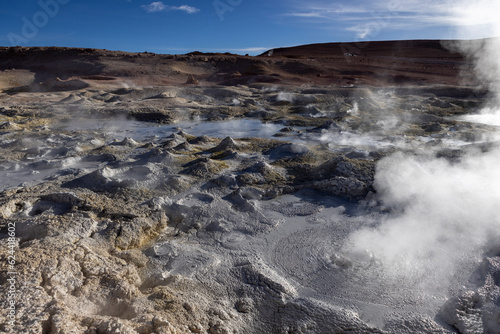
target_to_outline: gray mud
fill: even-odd
[[[472,93],[457,97],[426,90],[413,94],[386,89],[337,90],[321,87],[214,87],[82,89],[69,92],[0,94],[0,214],[3,240],[8,240],[8,226],[16,225],[17,325],[13,329],[2,323],[0,330],[22,333],[437,333],[465,333],[496,332],[498,328],[498,242],[469,249],[455,261],[451,278],[433,275],[424,262],[402,263],[401,270],[387,267],[399,261],[377,253],[367,245],[354,243],[356,231],[376,230],[405,211],[387,200],[387,192],[375,181],[381,176],[381,162],[401,153],[454,165],[473,155],[496,151],[496,127],[468,121],[464,116],[476,112],[483,100]],[[2,293],[6,293],[8,273],[1,271]],[[1,262],[6,265],[7,243],[2,242]],[[6,316],[5,298],[1,313]]]

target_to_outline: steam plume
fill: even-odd
[[[374,228],[367,228],[352,235],[350,241],[355,251],[368,251],[386,267],[388,273],[401,276],[417,281],[426,288],[438,291],[448,287],[448,282],[461,273],[470,272],[478,263],[484,253],[500,241],[500,219],[497,214],[500,197],[500,149],[494,149],[487,153],[465,152],[460,163],[453,163],[430,156],[410,156],[399,153],[384,159],[378,164],[374,185],[382,203],[393,210],[389,217]],[[463,53],[473,61],[476,74],[492,94],[492,98],[482,110],[490,115],[485,121],[492,121],[499,117],[500,75],[500,38],[489,38],[478,41],[456,43],[453,47]],[[500,35],[500,21],[492,16],[500,7],[499,1],[481,0],[467,3],[462,1],[455,5],[456,19],[462,21],[462,36],[478,35],[493,36]]]

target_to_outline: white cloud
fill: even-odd
[[[198,12],[201,11],[197,8],[186,5],[176,6],[169,6],[160,1],[156,1],[158,2],[152,2],[151,4],[147,5],[143,5],[142,8],[149,13],[152,13],[164,11],[181,11],[185,12],[189,14],[193,14]]]
[[[356,26],[348,27],[347,30],[350,31],[355,32],[357,37],[362,40],[365,39],[370,36],[374,35],[377,30],[375,26],[361,25]]]
[[[263,52],[271,49],[273,48],[259,47],[249,47],[247,48],[241,48],[231,49],[227,49],[228,52],[241,52],[254,53]]]
[[[287,16],[291,16],[309,18],[327,18],[327,17],[324,13],[316,12],[299,12],[295,13],[288,13],[284,14]]]
[[[184,11],[189,14],[193,14],[198,12],[201,11],[197,8],[186,5],[180,5],[182,6],[174,7],[176,6],[169,7],[168,6],[169,10],[177,10]]]
[[[351,6],[343,6],[324,0],[299,4],[291,11],[283,15],[300,19],[311,19],[320,26],[331,25],[337,27],[344,22],[343,30],[355,32],[359,39],[374,38],[383,29],[388,31],[401,30],[416,30],[433,26],[446,27],[458,31],[456,38],[464,38],[464,27],[468,27],[469,31],[475,29],[476,38],[492,36],[500,33],[495,29],[500,5],[500,1],[496,0],[447,0],[443,1],[427,0],[396,0],[388,1],[384,0],[362,1],[353,0]]]
[[[152,2],[151,4],[142,6],[143,9],[150,13],[159,12],[165,10],[166,6],[161,2]]]

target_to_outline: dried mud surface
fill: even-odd
[[[127,53],[87,49],[41,48],[0,48],[0,178],[1,272],[2,297],[7,294],[7,256],[8,224],[16,226],[17,317],[15,326],[0,324],[2,332],[23,333],[432,333],[472,332],[489,328],[479,314],[482,307],[494,313],[488,303],[497,295],[498,285],[485,279],[485,286],[448,300],[423,294],[407,283],[391,281],[381,271],[365,269],[366,258],[342,254],[341,245],[349,233],[385,215],[373,184],[378,161],[394,152],[433,155],[454,163],[466,150],[489,151],[494,145],[481,139],[495,131],[495,127],[462,121],[460,117],[478,111],[489,93],[477,85],[463,56],[445,51],[438,42],[413,41],[402,45],[383,43],[357,47],[359,54],[346,54],[338,45],[309,46],[295,49],[278,49],[259,57],[197,53],[179,56]],[[498,256],[485,258],[488,275],[498,275]],[[1,318],[7,318],[6,298],[2,298]],[[470,306],[480,299],[483,306]]]

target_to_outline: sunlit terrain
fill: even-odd
[[[9,226],[15,226],[16,247],[17,323],[13,330],[22,333],[493,333],[499,330],[498,316],[500,221],[496,212],[500,197],[498,122],[494,85],[474,70],[474,60],[441,46],[439,42],[417,41],[405,43],[373,42],[357,57],[344,55],[336,44],[277,49],[260,57],[199,53],[182,56],[124,53],[102,50],[49,48],[3,48],[0,59],[10,67],[0,72],[0,195],[1,239],[9,240]],[[10,277],[7,270],[0,276],[6,294]],[[1,263],[7,263],[8,243],[2,243]],[[62,60],[72,60],[72,69],[58,67]],[[390,57],[391,47],[399,49],[398,57]],[[383,76],[375,69],[390,66]],[[0,330],[9,331],[8,324],[1,324]]]

